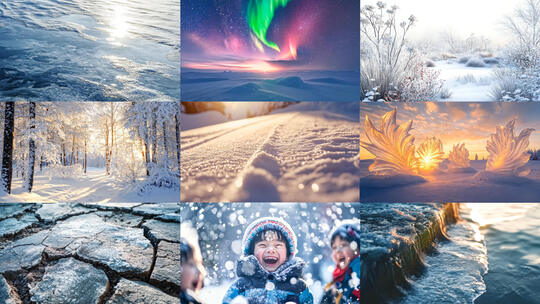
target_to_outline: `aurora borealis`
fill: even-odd
[[[296,70],[301,71],[311,70],[344,71],[359,71],[359,13],[360,5],[358,0],[234,0],[228,1],[206,0],[183,0],[181,6],[182,69],[257,72],[264,73]]]
[[[276,10],[279,6],[285,7],[290,0],[251,0],[248,2],[247,13],[247,21],[251,29],[258,39],[266,45],[280,52],[279,48],[274,42],[266,40],[266,34],[273,18]],[[255,41],[256,46],[260,49],[263,48]]]

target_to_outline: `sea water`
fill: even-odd
[[[480,304],[489,303],[540,303],[540,204],[529,203],[487,204],[467,204],[467,207],[472,209],[472,218],[480,224],[480,232],[484,235],[488,254],[489,270],[484,279],[487,289],[474,303]]]
[[[178,100],[180,93],[179,87],[180,75],[180,0],[159,0],[153,1],[129,0],[52,0],[30,1],[12,0],[0,2],[0,101],[19,100],[23,99],[39,101],[88,100],[100,101],[109,100],[151,101]]]

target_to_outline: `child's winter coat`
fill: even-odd
[[[333,281],[326,286],[324,294],[321,300],[320,304],[343,304],[360,303],[360,258],[359,256],[351,261],[346,271],[340,272],[338,268],[334,273]]]
[[[241,296],[245,298],[249,304],[284,304],[288,302],[303,304],[313,304],[313,298],[306,284],[302,278],[302,272],[306,262],[298,258],[294,258],[290,259],[273,272],[269,272],[262,267],[254,255],[249,256],[238,259],[236,271],[239,278],[232,285],[227,292],[223,300],[223,304],[230,304],[236,297]]]

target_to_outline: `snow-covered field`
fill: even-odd
[[[450,91],[452,95],[443,101],[493,101],[490,95],[492,89],[495,82],[493,72],[495,65],[490,64],[483,67],[467,67],[465,63],[461,63],[456,59],[435,61],[435,69],[440,70],[440,77],[444,82],[444,86]]]
[[[540,196],[540,161],[530,161],[525,165],[532,170],[526,177],[504,176],[498,176],[494,174],[485,174],[485,160],[471,161],[471,166],[477,172],[460,173],[440,172],[435,175],[425,177],[427,181],[422,183],[410,184],[400,186],[374,187],[365,183],[370,179],[368,169],[373,160],[361,160],[360,165],[361,187],[361,202],[368,202],[530,202],[537,201]]]
[[[359,145],[359,103],[302,103],[269,115],[246,119],[238,120],[181,132],[181,201],[213,202],[225,201],[358,201],[359,197],[358,157]]]
[[[158,188],[154,187],[148,192],[140,193],[135,183],[121,183],[113,176],[107,176],[104,168],[88,168],[87,174],[84,174],[78,177],[54,177],[50,178],[46,171],[42,172],[36,172],[33,189],[31,193],[26,192],[23,187],[21,178],[13,178],[12,194],[0,193],[0,202],[82,202],[101,203],[112,202],[116,203],[121,202],[178,202],[179,194],[179,189]]]
[[[258,73],[232,72],[203,72],[186,70],[181,73],[181,81],[182,100],[189,101],[289,101],[297,100],[304,101],[358,101],[360,97],[359,72],[295,72],[262,74]]]

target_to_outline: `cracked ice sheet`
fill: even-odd
[[[76,254],[85,259],[104,264],[116,271],[122,273],[126,272],[146,273],[150,270],[153,254],[153,248],[149,240],[144,237],[142,229],[123,227],[104,222],[97,214],[87,214],[72,217],[57,224],[51,229],[42,231],[14,242],[10,244],[0,252],[0,274],[9,271],[16,271],[22,268],[30,268],[36,265],[41,261],[42,253],[47,247],[52,249],[65,250],[67,254]]]
[[[182,132],[181,201],[199,201],[206,202],[247,200],[263,201],[270,197],[274,201],[357,201],[359,197],[359,182],[357,162],[356,158],[359,152],[359,110],[345,115],[339,109],[343,104],[332,107],[318,107],[308,103],[309,106],[301,105],[279,113],[200,128]]]

